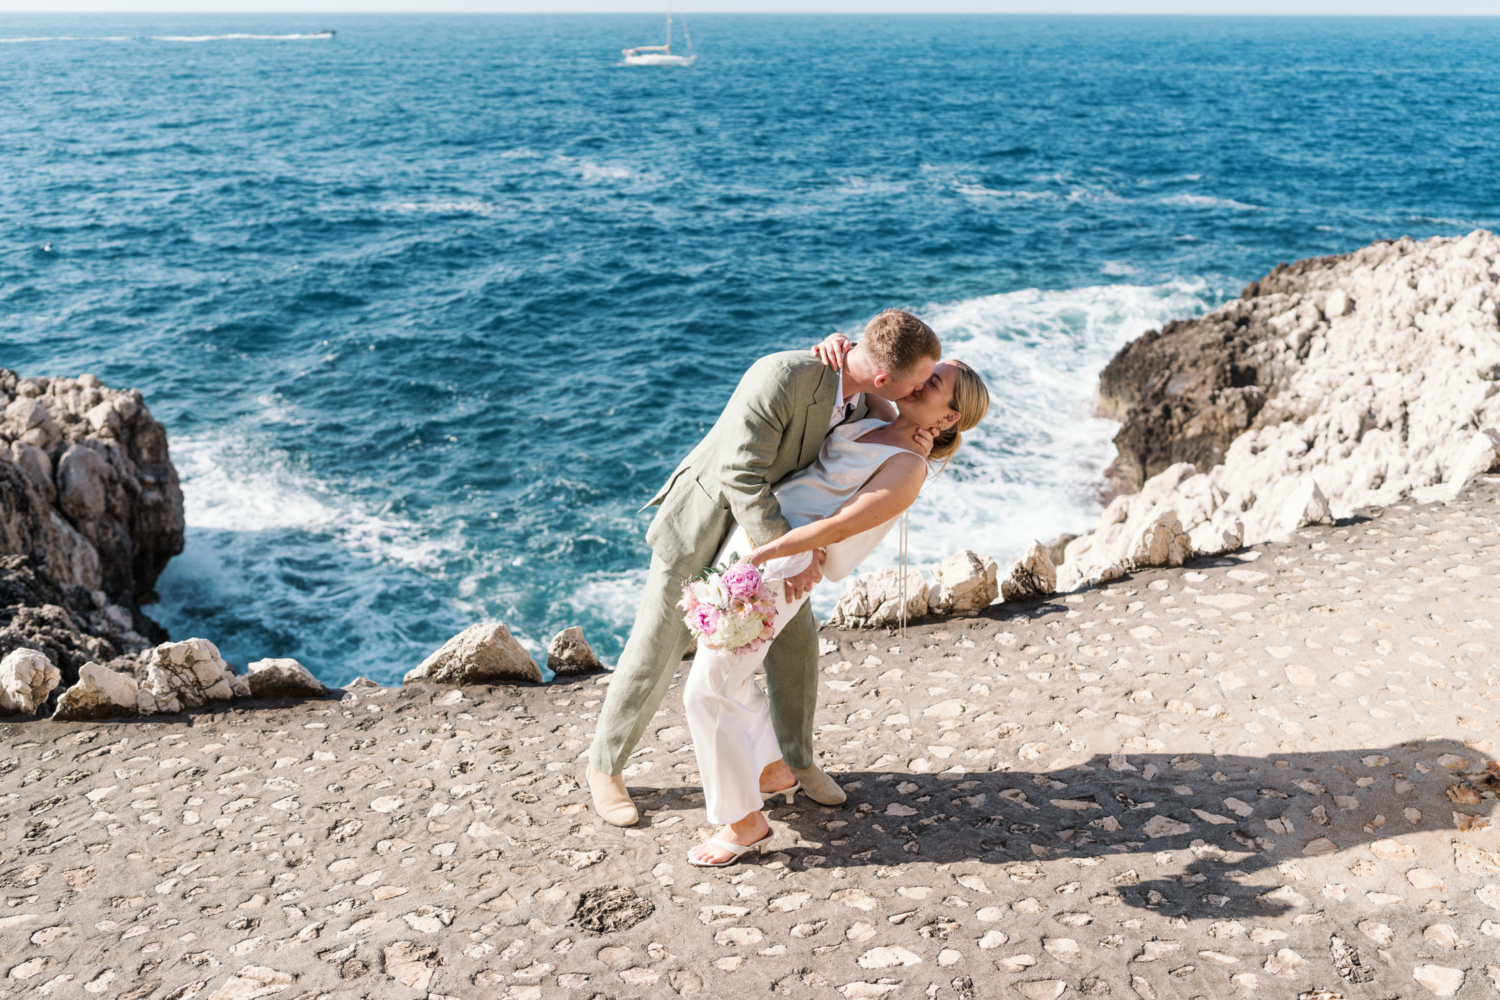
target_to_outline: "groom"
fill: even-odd
[[[647,583],[634,625],[608,689],[589,754],[587,775],[595,809],[606,822],[621,826],[635,825],[639,817],[620,773],[658,707],[690,640],[678,603],[684,581],[712,562],[737,523],[744,527],[753,545],[760,546],[791,530],[771,489],[784,478],[811,465],[832,427],[867,414],[866,394],[897,401],[924,385],[941,355],[938,338],[926,324],[906,311],[886,310],[869,323],[861,341],[844,356],[842,370],[827,367],[808,351],[788,351],[761,358],[745,373],[718,421],[647,506],[660,506],[645,538],[653,551]],[[774,728],[787,765],[810,797],[828,806],[843,803],[846,793],[816,766],[811,740],[817,696],[817,625],[807,604],[772,642],[765,663],[767,692]],[[786,581],[789,601],[798,598],[821,580],[822,553],[817,553],[807,572]]]

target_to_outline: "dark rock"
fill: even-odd
[[[1114,440],[1120,456],[1112,470],[1112,485],[1137,492],[1145,481],[1178,462],[1190,462],[1202,473],[1222,462],[1229,445],[1242,431],[1298,417],[1270,405],[1293,368],[1306,358],[1311,339],[1328,328],[1322,303],[1338,269],[1350,267],[1351,255],[1310,258],[1276,265],[1265,277],[1246,286],[1240,298],[1201,318],[1168,323],[1159,331],[1149,331],[1122,349],[1100,375],[1099,413],[1124,424]],[[1352,307],[1345,298],[1340,300],[1336,315]],[[1367,254],[1386,244],[1379,242],[1359,252]]]
[[[588,890],[581,894],[574,916],[574,921],[583,929],[600,933],[614,933],[634,926],[654,913],[654,903],[640,896],[632,888],[616,885],[605,885]]]
[[[184,529],[182,493],[168,454],[165,429],[150,416],[137,391],[111,390],[92,377],[19,379],[14,372],[0,368],[0,656],[22,645],[42,651],[62,672],[64,689],[76,683],[82,666],[90,660],[129,673],[138,665],[133,655],[169,638],[165,630],[140,611],[141,603],[154,599],[153,586],[170,558],[182,550]]]

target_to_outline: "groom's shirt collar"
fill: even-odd
[[[862,394],[856,393],[846,401],[843,385],[843,372],[840,370],[837,389],[837,393],[831,415],[829,428],[830,432],[848,417],[858,405]]]

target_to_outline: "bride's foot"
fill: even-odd
[[[756,811],[738,822],[721,827],[713,839],[740,847],[750,847],[770,837],[771,830],[763,813]],[[689,852],[689,861],[702,865],[724,865],[734,860],[738,855],[710,842],[693,847]]]
[[[778,759],[765,767],[759,779],[759,788],[763,797],[770,797],[791,788],[797,784],[797,779],[783,759]]]

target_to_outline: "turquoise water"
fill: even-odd
[[[618,49],[657,40],[659,17],[0,16],[0,364],[31,373],[83,373],[141,389],[169,432],[188,500],[188,546],[163,577],[154,614],[177,636],[207,635],[237,661],[294,655],[334,683],[361,673],[390,681],[470,621],[503,619],[536,651],[557,628],[580,623],[609,661],[619,652],[647,559],[639,507],[713,419],[739,374],[756,355],[852,330],[889,305],[913,307],[990,380],[998,404],[966,450],[913,511],[912,550],[925,561],[965,545],[1005,559],[1028,542],[1091,522],[1114,427],[1089,415],[1095,373],[1120,345],[1149,327],[1212,307],[1281,260],[1351,250],[1375,238],[1459,233],[1500,223],[1500,20],[702,17],[690,21],[700,60],[690,69],[622,67]],[[334,38],[212,37],[303,34],[326,27]]]

